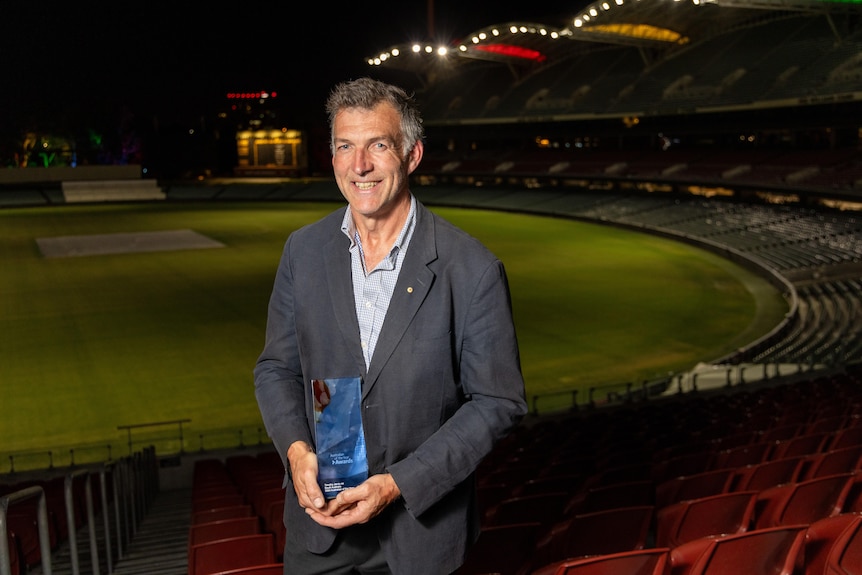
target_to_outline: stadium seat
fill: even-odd
[[[286,534],[286,529],[283,518],[284,504],[284,500],[270,503],[268,511],[264,519],[264,529],[274,534],[276,546],[276,554],[277,558],[282,558],[285,544]]]
[[[480,485],[496,485],[500,484],[508,487],[513,490],[516,487],[531,479],[535,478],[539,475],[540,471],[535,465],[503,465],[483,474],[480,478]]]
[[[533,571],[529,575],[664,575],[668,564],[669,549],[665,548],[650,548],[639,550],[629,551],[561,561]]]
[[[834,415],[826,417],[822,417],[812,420],[806,427],[804,433],[806,434],[826,432],[832,434],[842,429],[846,424],[848,417],[843,415]]]
[[[508,498],[502,501],[488,510],[483,519],[483,525],[488,526],[537,522],[549,526],[555,523],[562,518],[570,494],[560,491],[548,493]]]
[[[212,575],[283,575],[284,571],[284,563],[274,563],[271,564],[247,567],[218,572]]]
[[[797,436],[789,439],[776,442],[770,457],[776,459],[798,456],[805,456],[821,452],[828,446],[832,438],[832,434],[828,432],[817,432]]]
[[[480,517],[484,517],[485,513],[491,508],[503,500],[508,498],[514,495],[512,486],[500,483],[496,484],[479,483],[477,486],[477,501],[480,514]]]
[[[806,463],[803,473],[803,479],[809,479],[831,475],[852,472],[859,469],[862,464],[862,445],[857,445],[833,450],[813,455],[806,458]]]
[[[249,495],[249,499],[256,514],[264,518],[269,510],[270,504],[274,502],[283,502],[285,499],[285,489],[279,485],[273,488],[266,488],[255,491]]]
[[[0,561],[7,561],[6,565],[0,565],[0,572],[6,566],[10,575],[23,575],[26,568],[22,556],[22,552],[20,548],[20,544],[16,535],[11,530],[6,532],[7,541],[8,557],[0,556]]]
[[[261,522],[258,517],[254,516],[226,519],[205,523],[192,524],[189,529],[189,546],[191,546],[212,541],[244,535],[257,534],[261,532]]]
[[[641,480],[637,481],[627,481],[583,490],[574,495],[567,505],[565,514],[570,516],[614,508],[649,505],[655,505],[655,483],[651,480]]]
[[[194,512],[192,516],[192,524],[204,523],[237,517],[243,517],[254,516],[254,512],[250,504],[243,504]]]
[[[807,529],[804,554],[805,558],[805,575],[825,575],[829,573],[855,573],[851,570],[842,570],[831,571],[827,570],[827,563],[832,555],[838,555],[838,561],[843,550],[852,547],[850,558],[855,553],[855,565],[857,569],[856,573],[862,573],[862,556],[858,556],[862,548],[862,538],[858,534],[862,525],[862,514],[846,513],[818,520],[811,523]]]
[[[754,465],[760,463],[765,460],[771,451],[773,444],[763,441],[721,450],[716,453],[710,469],[717,469],[736,468],[747,465]]]
[[[755,528],[759,529],[778,526],[811,522],[841,513],[849,493],[853,485],[853,474],[847,473],[807,480],[773,487],[759,492],[757,506],[755,512]]]
[[[859,575],[862,571],[862,516],[855,514],[855,520],[841,533],[832,546],[826,561],[827,567],[833,573],[852,575]]]
[[[835,433],[829,446],[830,449],[836,449],[858,445],[862,445],[862,424],[857,424],[843,429]]]
[[[731,485],[730,490],[751,490],[758,491],[786,483],[792,483],[799,479],[803,463],[803,456],[766,461],[759,464],[746,466],[736,469]]]
[[[240,493],[238,486],[232,482],[220,482],[208,483],[193,486],[192,493],[192,500],[198,500],[223,496],[232,496]]]
[[[223,461],[216,458],[203,458],[195,461],[193,465],[192,487],[193,491],[199,488],[204,488],[213,486],[234,485],[232,480],[228,473]]]
[[[707,471],[711,467],[714,456],[714,452],[706,447],[702,447],[700,451],[680,455],[667,459],[656,462],[653,467],[651,478],[658,484],[679,477],[693,475]]]
[[[729,491],[735,476],[735,469],[726,468],[712,470],[685,476],[678,477],[662,482],[656,486],[656,507],[661,508],[671,504],[690,499],[695,499]]]
[[[655,542],[657,546],[674,548],[689,541],[703,537],[742,533],[749,530],[753,522],[758,491],[737,491],[684,501],[659,509],[656,513],[656,537]]]
[[[192,513],[214,509],[228,507],[245,504],[246,500],[244,495],[240,493],[236,493],[228,495],[221,495],[199,499],[193,499],[192,504]]]
[[[469,552],[465,561],[461,567],[455,571],[453,575],[480,575],[494,573],[501,575],[523,575],[529,567],[529,559],[542,526],[538,523],[528,523],[483,527],[476,543]]]
[[[765,430],[761,433],[759,441],[772,443],[784,441],[794,438],[804,430],[803,426],[799,424],[788,424],[786,425],[779,425]]]
[[[6,515],[6,532],[15,538],[16,548],[17,553],[14,558],[19,559],[24,566],[31,567],[40,563],[42,558],[37,520],[36,509],[25,504],[10,508]],[[53,531],[50,519],[48,528]]]
[[[721,536],[711,536],[693,540],[670,550],[670,575],[719,575],[744,574],[793,575],[802,564],[807,523],[801,525],[790,525],[749,531],[740,534]]]
[[[211,575],[228,570],[277,563],[273,535],[268,533],[260,533],[218,540],[194,545],[189,548],[189,575]]]
[[[555,525],[537,541],[532,555],[531,564],[533,569],[567,559],[585,556],[598,555],[645,549],[653,524],[655,507],[651,506],[631,506],[604,510],[575,516],[564,520]]]
[[[602,467],[588,476],[584,481],[583,487],[591,488],[625,482],[638,481],[650,479],[652,468],[652,463],[643,461],[617,465],[613,465],[608,467]]]
[[[576,492],[584,483],[586,478],[581,474],[563,474],[565,475],[543,476],[528,480],[522,484],[513,488],[510,493],[511,497],[543,494],[561,491],[572,493]],[[502,497],[501,500],[507,497]]]
[[[852,482],[851,488],[845,501],[842,511],[845,513],[862,513],[862,471],[861,471],[854,474],[854,478]]]

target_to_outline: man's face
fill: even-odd
[[[371,110],[355,108],[347,109],[338,113],[333,124],[334,151],[332,161],[335,179],[343,195],[354,213],[367,218],[384,217],[401,193],[407,193],[407,177],[417,167],[422,156],[422,142],[417,143],[406,158],[402,155],[402,139],[399,114],[390,104],[383,103]]]

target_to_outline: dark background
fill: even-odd
[[[417,40],[453,41],[489,24],[517,20],[562,23],[584,2],[496,2],[489,8],[478,8],[479,4],[452,0],[430,2],[236,2],[226,5],[180,1],[169,3],[85,2],[58,4],[20,2],[4,3],[0,20],[0,53],[4,88],[0,90],[0,131],[30,125],[70,127],[127,114],[156,117],[160,123],[195,120],[232,91],[278,91],[287,124],[299,124],[323,115],[323,100],[334,83],[368,73],[366,58],[399,43]]]

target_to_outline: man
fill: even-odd
[[[509,433],[527,411],[507,279],[502,263],[476,240],[426,209],[410,192],[408,178],[421,162],[424,150],[422,122],[413,100],[401,88],[363,77],[337,85],[327,100],[334,178],[349,205],[291,234],[284,247],[269,305],[265,345],[254,370],[256,395],[266,428],[286,466],[285,520],[287,537],[284,553],[285,574],[390,573],[398,575],[449,574],[459,567],[480,529],[473,472],[497,441]],[[321,491],[315,441],[313,380],[353,377],[361,381],[361,416],[368,470],[368,479],[328,500]]]

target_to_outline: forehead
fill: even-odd
[[[393,106],[387,103],[380,103],[372,109],[354,107],[341,110],[335,117],[333,125],[334,138],[339,139],[371,139],[388,138],[395,139],[400,133],[400,119],[399,115]]]

